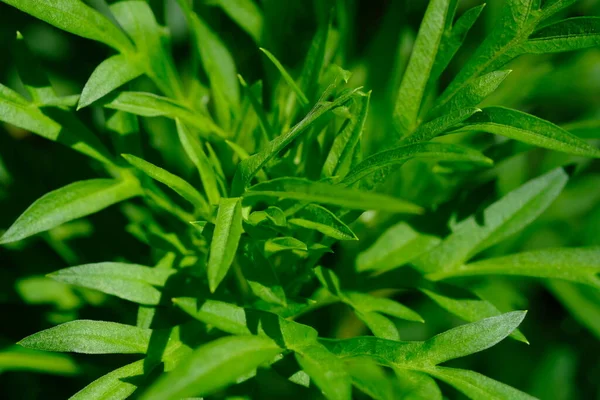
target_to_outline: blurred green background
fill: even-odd
[[[126,260],[142,264],[151,262],[152,252],[124,229],[127,222],[122,207],[112,207],[88,218],[64,225],[26,241],[0,248],[0,397],[7,399],[60,399],[68,397],[96,378],[132,360],[132,356],[47,354],[24,350],[13,344],[25,336],[57,324],[79,318],[135,323],[136,306],[93,291],[72,287],[44,278],[45,274],[71,265],[110,260]],[[529,309],[522,330],[532,343],[529,347],[512,340],[452,364],[479,372],[544,399],[600,399],[600,293],[573,284],[516,279],[482,280],[481,287],[505,309]],[[425,229],[442,235],[447,229],[448,210],[464,209],[466,214],[491,198],[497,198],[569,158],[576,172],[559,198],[540,218],[519,235],[487,251],[486,255],[553,246],[600,245],[600,162],[545,151],[525,150],[500,162],[492,170],[472,178],[467,186],[455,191],[452,175],[422,175],[422,165],[412,161],[390,180],[388,191],[436,210],[427,220],[417,222]],[[423,0],[341,0],[347,15],[338,15],[342,53],[337,61],[354,73],[351,83],[373,91],[372,107],[365,135],[367,153],[386,141],[395,91],[427,2]],[[485,103],[517,108],[565,126],[579,120],[600,120],[600,48],[548,56],[524,56],[511,63],[512,74]],[[14,127],[0,124],[0,230],[7,228],[26,207],[43,194],[77,180],[99,175],[83,155]],[[94,68],[111,53],[106,46],[62,32],[0,2],[0,82],[21,92],[21,85],[12,60],[12,43],[16,30],[21,31],[60,95],[79,94]],[[273,52],[292,72],[299,69],[319,20],[335,0],[261,0],[268,30],[261,45]],[[249,83],[273,74],[252,40],[214,4],[205,0],[201,12],[233,52],[240,72]],[[174,55],[183,75],[193,73],[187,27],[174,0],[150,0],[159,22],[169,28]],[[403,339],[423,339],[461,323],[420,295],[410,294],[399,297],[426,318],[426,325],[398,322]],[[178,145],[169,121],[158,119],[142,122],[149,151],[161,149],[162,166],[183,176]],[[333,306],[317,312],[309,321],[324,336],[349,336],[365,332],[342,306]],[[441,81],[441,87],[451,79],[496,20],[503,0],[491,0]],[[374,218],[358,225],[359,243],[337,249],[336,255],[326,261],[333,264],[349,262],[395,220]],[[78,112],[79,117],[105,139],[102,109],[93,106]],[[581,0],[568,10],[568,15],[600,15],[600,0]],[[582,136],[599,139],[600,124],[580,128]],[[473,144],[492,140],[489,135],[474,135],[458,138]],[[460,1],[461,11],[482,1]],[[442,390],[454,399],[460,396],[445,385]],[[101,8],[103,1],[88,0],[89,4]]]

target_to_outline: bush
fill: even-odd
[[[4,122],[0,159],[1,242],[3,327],[0,366],[4,398],[142,399],[225,398],[428,399],[454,398],[489,399],[591,399],[599,395],[597,339],[600,335],[600,178],[599,61],[600,18],[588,16],[599,10],[598,1],[538,0],[473,1],[241,0],[127,0],[107,3],[103,0],[2,0],[0,12],[4,64],[0,70],[0,120]]]

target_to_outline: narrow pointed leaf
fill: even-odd
[[[95,213],[111,205],[141,194],[141,190],[137,181],[130,179],[120,181],[111,179],[92,179],[71,184],[46,194],[32,204],[13,224],[0,239],[0,243],[7,243],[17,241],[41,232],[48,230],[66,222]]]
[[[487,318],[501,315],[501,313],[493,304],[470,293],[446,293],[441,291],[425,289],[422,288],[421,291],[442,308],[454,315],[468,322],[475,322]],[[524,343],[529,343],[525,336],[517,329],[511,335],[512,338]]]
[[[470,259],[473,255],[521,230],[530,223],[546,209],[558,195],[568,180],[566,173],[560,168],[530,181],[491,205],[483,211],[482,224],[476,216],[472,216],[460,222],[449,236],[440,244],[414,262],[419,269],[425,272],[431,273],[455,268]]]
[[[136,47],[137,59],[144,64],[146,74],[151,78],[164,94],[178,98],[182,98],[182,90],[171,54],[165,49],[163,44],[161,28],[157,22],[152,9],[148,3],[143,1],[122,1],[111,5],[109,10],[132,39]]]
[[[269,256],[282,251],[298,250],[301,251],[309,251],[305,243],[295,238],[291,237],[279,237],[277,238],[273,238],[266,241],[264,247],[265,255]]]
[[[466,108],[478,106],[486,97],[493,93],[512,71],[506,70],[504,71],[496,71],[488,73],[474,80],[459,90],[450,101],[442,105],[431,110],[428,115],[431,118],[439,117]]]
[[[401,398],[409,400],[442,400],[443,398],[440,388],[432,377],[422,372],[414,371],[403,369],[395,369],[394,371],[400,387],[397,391],[396,395],[403,395]]]
[[[234,383],[240,378],[274,357],[283,351],[273,341],[267,338],[254,336],[229,336],[212,341],[198,348],[171,373],[163,376],[140,398],[144,400],[163,400],[178,399],[193,396],[205,396]]]
[[[243,29],[251,36],[256,43],[260,43],[263,30],[264,19],[261,11],[253,0],[218,0],[217,2],[222,9]]]
[[[332,185],[320,182],[315,182],[300,178],[279,178],[273,180],[258,184],[248,189],[244,196],[245,199],[251,200],[252,198],[269,197],[285,198],[311,202],[335,205],[350,209],[369,210],[367,209],[392,211],[397,212],[417,213],[421,212],[421,208],[405,201],[387,196],[369,192],[365,192]]]
[[[169,187],[186,200],[199,209],[206,209],[207,207],[206,201],[199,192],[183,179],[173,174],[142,159],[132,155],[124,154],[123,156],[127,162],[153,179],[166,185]]]
[[[82,37],[98,41],[106,44],[121,52],[127,52],[133,50],[133,46],[125,34],[109,20],[101,14],[81,1],[77,0],[47,0],[43,1],[35,0],[4,0],[2,1],[21,10],[58,28]]]
[[[308,229],[315,230],[335,239],[342,240],[358,240],[358,239],[352,230],[340,220],[330,211],[323,207],[314,204],[310,204],[288,220],[290,224]]]
[[[162,293],[158,288],[162,287],[170,276],[177,271],[173,269],[152,268],[141,265],[109,262],[87,264],[63,269],[47,275],[58,281],[93,289],[141,304],[156,305],[160,302]]]
[[[416,126],[419,112],[424,94],[436,57],[439,45],[443,35],[449,6],[449,0],[432,0],[429,4],[424,17],[407,67],[397,96],[394,117],[395,126],[399,133],[407,134],[413,131]]]
[[[215,230],[211,244],[207,269],[210,291],[214,292],[227,273],[235,257],[237,249],[242,232],[242,223],[241,198],[222,198],[220,202],[216,222]]]
[[[457,267],[455,269],[433,274],[427,276],[428,279],[438,280],[456,277],[488,275],[513,275],[557,279],[580,283],[600,288],[600,279],[598,275],[600,271],[600,248],[595,247],[587,248],[563,248],[536,250],[500,257],[487,259]]]
[[[583,140],[548,121],[536,117],[526,113],[501,107],[489,107],[474,115],[458,130],[463,131],[482,131],[500,135],[526,143],[545,148],[580,156],[600,158],[600,151]]]
[[[522,45],[521,50],[525,53],[539,54],[570,51],[592,47],[600,46],[600,17],[574,17],[557,22],[546,26],[532,34],[526,42]]]
[[[360,139],[367,117],[370,101],[370,92],[364,96],[359,97],[355,100],[356,114],[352,114],[350,118],[335,138],[325,162],[323,166],[322,177],[328,177],[334,176],[343,177],[347,173],[350,168],[352,160],[357,144]]]
[[[491,166],[494,162],[477,151],[464,146],[444,143],[418,143],[387,150],[370,156],[353,168],[342,182],[345,185],[351,185],[372,174],[380,170],[396,164],[402,164],[411,159],[416,158],[434,159],[442,161],[451,161],[470,162],[486,166]]]
[[[137,60],[131,58],[125,55],[115,55],[103,61],[94,71],[86,83],[81,94],[77,108],[80,109],[89,105],[113,91],[128,82],[138,77],[144,73],[144,69]]]
[[[358,337],[340,340],[324,339],[320,340],[329,350],[341,358],[353,358],[367,356],[382,365],[391,367],[412,369],[425,371],[440,363],[484,350],[494,345],[509,335],[521,322],[525,314],[524,312],[511,312],[455,328],[422,342],[416,341],[410,342],[394,341],[372,337]]]
[[[351,379],[345,370],[343,363],[336,356],[332,354],[322,345],[316,343],[296,350],[295,356],[298,363],[316,385],[322,392],[328,400],[351,400]]]
[[[456,53],[462,45],[468,33],[478,18],[485,6],[483,3],[482,5],[476,6],[464,12],[462,16],[455,22],[450,30],[447,30],[442,38],[431,74],[431,80],[437,80],[445,70]]]
[[[510,386],[499,382],[473,371],[443,367],[436,367],[427,371],[432,376],[453,386],[472,400],[487,400],[491,399],[500,400],[535,400],[537,399]]]
[[[296,83],[295,81],[275,56],[267,50],[263,48],[259,48],[275,66],[281,74],[284,79],[297,96],[302,105],[305,106],[309,104],[309,100]]]
[[[404,222],[402,222],[391,227],[383,233],[371,247],[360,253],[356,259],[356,267],[357,271],[371,271],[384,272],[403,265],[416,258],[439,243],[440,239],[434,236],[422,234],[417,232]]]
[[[90,354],[146,354],[152,330],[112,322],[85,320],[74,320],[31,335],[21,340],[19,344],[25,347],[40,350],[62,352],[72,352]]]
[[[202,114],[190,110],[184,106],[171,99],[150,93],[138,92],[121,92],[113,96],[108,97],[104,107],[118,110],[146,117],[157,117],[162,116],[174,119],[178,118],[187,123],[195,127],[206,136],[210,137],[209,133],[213,133],[219,137],[225,137],[229,136],[208,117]]]
[[[278,154],[297,138],[302,133],[310,127],[322,116],[326,113],[342,105],[348,101],[354,96],[357,90],[346,92],[333,101],[327,102],[320,100],[306,116],[288,132],[279,136],[270,142],[265,149],[244,160],[238,165],[234,179],[232,191],[234,195],[241,195],[244,191],[252,179],[265,165],[269,161]]]
[[[132,378],[138,378],[144,375],[144,360],[139,360],[120,368],[116,369],[109,373],[97,379],[75,394],[69,400],[106,400],[110,399],[119,400],[124,400],[133,394],[139,386],[132,382]]]
[[[476,113],[481,112],[481,109],[475,108],[464,108],[440,117],[421,125],[411,134],[403,138],[397,142],[398,146],[408,145],[423,142],[427,142],[467,119]]]
[[[193,136],[191,132],[177,119],[177,129],[180,141],[186,153],[198,170],[203,186],[210,204],[218,204],[220,197],[220,193],[218,188],[217,177],[209,159],[203,149],[202,146],[197,137]]]
[[[376,311],[382,313],[401,319],[418,322],[425,322],[419,314],[402,304],[390,299],[382,297],[377,297],[367,294],[359,292],[344,292],[344,295],[354,308],[362,312],[367,312]]]

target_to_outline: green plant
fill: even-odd
[[[505,66],[522,55],[566,52],[600,45],[600,17],[562,17],[575,0],[506,0],[494,27],[447,84],[447,70],[484,8],[475,4],[456,19],[459,0],[430,0],[408,57],[402,47],[393,73],[401,78],[391,91],[394,102],[357,86],[351,73],[343,68],[352,39],[348,29],[353,1],[315,2],[316,30],[298,71],[288,71],[268,47],[275,42],[277,13],[287,2],[265,2],[260,7],[251,0],[221,0],[204,4],[176,1],[189,32],[192,51],[186,66],[174,62],[169,31],[157,22],[150,1],[126,0],[107,5],[104,1],[58,0],[1,0],[61,30],[108,45],[115,53],[97,65],[79,96],[57,94],[21,33],[11,31],[11,53],[22,85],[19,92],[0,85],[0,120],[64,145],[90,158],[91,176],[47,193],[23,212],[0,239],[9,248],[38,233],[68,262],[79,259],[69,241],[81,234],[78,220],[118,203],[125,220],[92,237],[99,252],[111,247],[108,258],[59,270],[47,276],[58,282],[94,290],[138,304],[136,325],[78,318],[28,336],[18,344],[32,350],[92,354],[138,354],[144,356],[93,381],[72,398],[125,398],[133,394],[144,399],[178,399],[193,396],[255,396],[261,398],[324,396],[328,399],[350,399],[353,394],[380,399],[442,399],[439,381],[473,399],[529,399],[530,395],[471,370],[440,364],[490,348],[507,337],[528,343],[519,327],[526,313],[514,310],[516,290],[498,275],[549,279],[549,289],[598,337],[598,302],[584,298],[589,289],[598,300],[600,261],[599,242],[514,252],[509,243],[555,202],[571,176],[586,176],[600,152],[590,140],[598,138],[598,115],[580,113],[572,124],[561,126],[516,109],[488,104],[520,105],[516,89],[502,97],[502,85],[512,71]],[[398,321],[429,322],[428,316],[397,301],[398,293],[416,293],[467,323],[450,329],[440,318],[438,333],[424,340],[402,341]],[[206,17],[216,5],[238,25],[262,57],[253,80],[238,75],[241,65]],[[519,171],[509,163],[537,148],[549,149],[551,156],[528,181],[489,195],[487,185]],[[332,324],[323,319],[322,308],[343,303],[353,314]],[[131,254],[118,244],[122,228],[146,246],[144,252]],[[9,349],[14,356],[49,357],[43,353]],[[88,124],[79,119],[91,107],[97,118]],[[359,319],[373,335],[354,334]],[[523,69],[534,71],[535,60]],[[529,82],[521,76],[516,86]]]

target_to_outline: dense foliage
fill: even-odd
[[[2,398],[145,399],[159,400],[195,397],[231,399],[325,398],[330,400],[371,399],[591,399],[600,397],[600,163],[600,49],[600,1],[567,0],[419,1],[302,0],[0,0],[0,40],[4,62],[0,67],[0,228],[1,295],[0,374]]]

